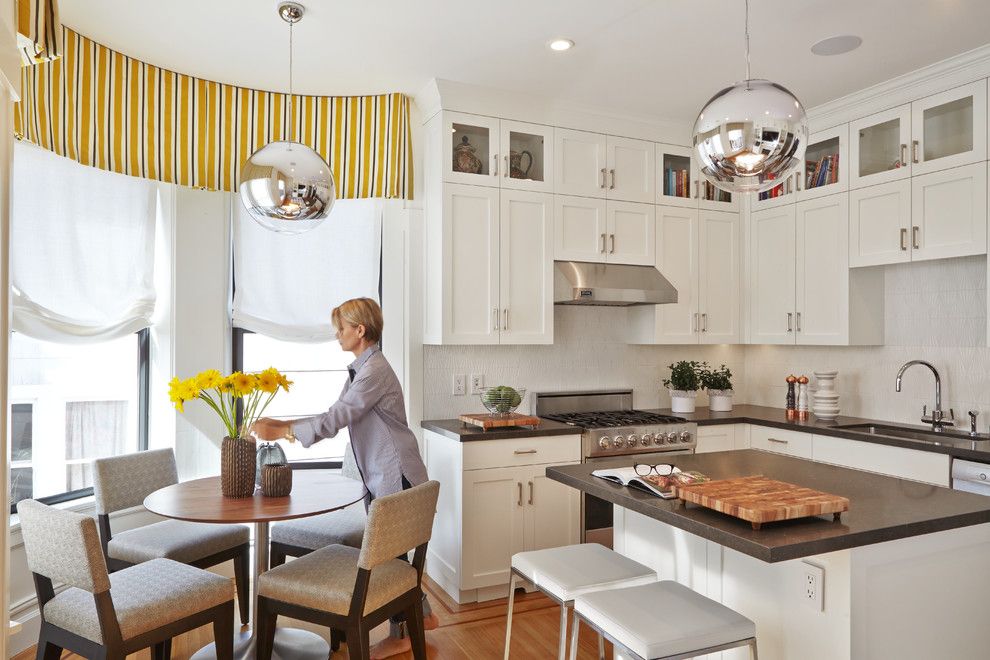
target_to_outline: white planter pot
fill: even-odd
[[[709,390],[709,409],[713,412],[728,412],[732,410],[733,404],[733,390]]]
[[[684,391],[670,390],[671,402],[671,410],[675,413],[695,413],[696,401],[697,391]]]

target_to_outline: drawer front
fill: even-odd
[[[580,461],[581,446],[580,435],[563,435],[478,441],[463,442],[463,469],[467,470]]]
[[[812,459],[812,434],[755,425],[751,427],[750,435],[751,448],[807,459]]]
[[[813,441],[814,446],[813,457],[815,461],[827,463],[880,474],[947,487],[949,486],[950,466],[950,457],[946,455],[878,444],[837,437],[815,435]]]

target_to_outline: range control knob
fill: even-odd
[[[664,440],[664,434],[661,432],[659,432],[655,434],[654,439],[654,444],[659,445],[663,444]]]
[[[630,434],[627,439],[628,441],[628,446],[631,448],[635,447],[639,441],[639,436],[634,434]]]
[[[641,444],[645,447],[650,445],[652,441],[652,434],[644,434],[641,439]]]
[[[615,436],[613,439],[613,446],[618,449],[624,447],[625,443],[623,436]]]
[[[599,445],[601,449],[608,449],[610,446],[610,440],[606,437],[601,437],[599,440]]]
[[[681,443],[689,443],[691,440],[691,436],[690,432],[686,431],[682,431],[679,435],[679,439]]]
[[[667,444],[673,444],[677,442],[677,432],[669,432],[665,435]]]

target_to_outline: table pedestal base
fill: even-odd
[[[272,657],[273,660],[326,660],[330,654],[330,648],[328,642],[318,634],[306,630],[290,628],[276,628],[276,632]],[[235,634],[233,660],[254,660],[256,656],[256,640],[250,630]],[[212,643],[200,649],[192,656],[192,660],[216,660],[216,645]]]

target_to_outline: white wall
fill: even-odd
[[[918,424],[923,404],[931,408],[934,402],[934,380],[927,368],[914,366],[904,375],[902,393],[894,392],[895,375],[902,364],[915,358],[933,363],[941,374],[943,408],[954,407],[958,425],[968,428],[967,410],[980,410],[979,430],[985,432],[990,421],[990,348],[986,348],[986,257],[980,256],[885,266],[885,346],[873,347],[813,347],[749,346],[745,348],[745,399],[746,403],[783,407],[786,388],[784,380],[789,373],[811,375],[814,370],[833,368],[839,371],[836,383],[842,414]]]

